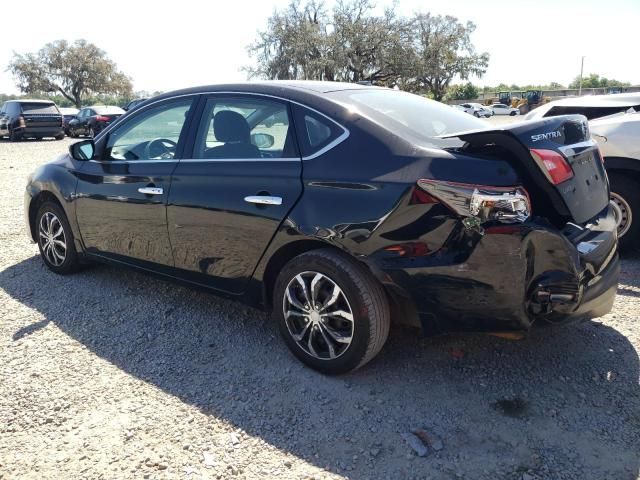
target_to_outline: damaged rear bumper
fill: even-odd
[[[617,289],[619,270],[617,247],[616,225],[613,211],[610,206],[583,226],[569,224],[561,231],[536,218],[521,224],[486,227],[483,233],[466,231],[462,226],[438,252],[428,256],[378,259],[375,267],[394,299],[412,304],[406,311],[415,311],[426,334],[455,330],[500,332],[528,329],[534,325],[544,325],[602,316],[611,310]]]

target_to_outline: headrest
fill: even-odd
[[[250,129],[248,123],[242,115],[236,112],[229,110],[224,110],[215,114],[213,124],[215,136],[217,140],[225,143],[230,142],[250,143]]]

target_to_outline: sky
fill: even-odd
[[[264,29],[268,18],[276,8],[283,9],[290,0],[191,0],[143,2],[112,0],[101,5],[96,2],[74,4],[73,8],[59,7],[49,1],[31,0],[24,15],[11,15],[12,8],[23,8],[11,2],[2,30],[3,41],[0,45],[0,93],[18,93],[14,80],[6,69],[14,51],[20,53],[36,51],[48,42],[59,39],[74,40],[84,38],[102,48],[133,81],[134,90],[166,91],[190,86],[247,80],[241,67],[253,64],[245,48],[254,41],[258,30]],[[408,17],[416,11],[453,15],[463,21],[471,20],[478,26],[471,38],[477,50],[490,52],[491,57],[488,70],[481,79],[471,79],[477,85],[569,83],[580,73],[580,59],[585,56],[584,71],[640,85],[640,63],[636,52],[640,41],[637,31],[640,20],[640,0],[423,0],[397,0],[395,11]],[[376,0],[377,9],[392,5],[391,0]],[[326,0],[325,4],[330,7],[335,0]]]

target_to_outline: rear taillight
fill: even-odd
[[[532,156],[550,182],[556,185],[570,179],[574,176],[573,170],[564,157],[559,153],[553,150],[537,149],[531,149],[530,151]]]
[[[97,122],[98,121],[105,122],[110,121],[110,118],[105,116],[99,115],[95,118]]]
[[[518,223],[526,221],[531,214],[530,200],[527,191],[521,186],[505,187],[499,187],[440,181],[428,179],[420,179],[417,185],[431,196],[438,199],[457,214],[465,218],[465,224],[476,225],[492,221],[503,223]]]

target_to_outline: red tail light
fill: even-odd
[[[98,121],[105,122],[110,121],[110,117],[102,116],[103,115],[99,115],[95,117],[96,121]]]
[[[564,157],[559,153],[553,150],[537,149],[530,149],[532,156],[545,174],[550,182],[556,185],[568,180],[574,176],[573,170]]]

